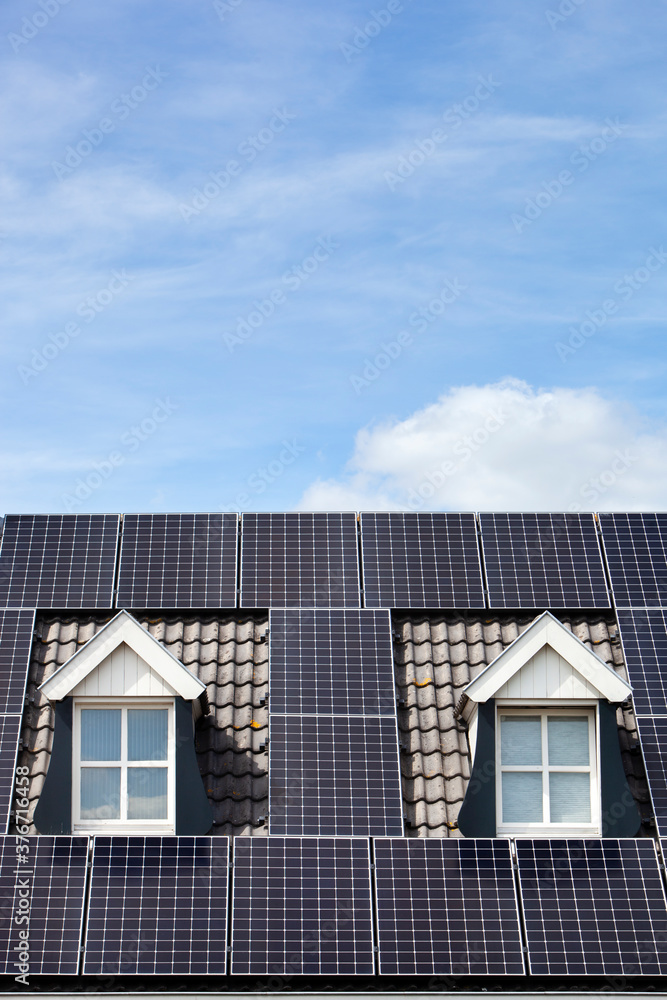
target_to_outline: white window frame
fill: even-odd
[[[583,702],[579,703],[556,701],[547,704],[543,701],[533,702],[526,700],[522,702],[499,700],[496,704],[496,820],[497,835],[501,837],[584,837],[601,835],[600,751],[599,742],[599,712],[598,703]],[[542,773],[543,803],[543,817],[548,816],[549,796],[549,774],[553,771],[590,773],[590,808],[591,822],[578,824],[545,822],[535,823],[504,823],[502,817],[502,775],[507,771],[533,771]],[[589,766],[559,765],[548,765],[547,716],[584,717],[589,718]],[[501,715],[540,716],[542,728],[542,765],[527,765],[503,766],[501,755]]]
[[[137,834],[173,834],[175,829],[175,713],[173,698],[131,698],[80,697],[74,699],[72,745],[72,832],[100,833],[105,832]],[[90,767],[121,767],[121,817],[127,808],[127,767],[167,767],[167,818],[158,820],[140,819],[132,820],[127,818],[98,820],[82,819],[80,814],[81,794],[81,768]],[[168,728],[167,761],[127,761],[127,709],[168,709]],[[81,762],[81,709],[108,709],[124,709],[121,718],[121,761]]]

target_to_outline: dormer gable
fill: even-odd
[[[468,720],[474,712],[476,705],[494,698],[534,699],[544,701],[557,699],[604,700],[612,704],[623,703],[633,692],[628,683],[548,611],[540,616],[464,689],[458,712]]]
[[[100,695],[116,697],[147,696],[177,696],[194,703],[196,716],[201,712],[201,702],[205,696],[205,685],[137,622],[127,611],[123,610],[106,625],[38,688],[51,702],[57,702],[71,695]]]

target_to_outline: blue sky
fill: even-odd
[[[6,0],[0,11],[3,154],[0,163],[0,254],[3,262],[1,512],[338,509],[664,509],[667,483],[667,414],[664,386],[667,271],[665,3],[649,0],[634,8],[621,0],[400,0],[325,4],[309,0],[114,0],[113,5],[70,0]]]

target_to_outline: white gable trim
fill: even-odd
[[[38,688],[51,701],[59,701],[71,694],[82,681],[123,643],[129,647],[178,695],[188,701],[193,701],[201,696],[205,690],[205,685],[197,678],[157,640],[152,636],[131,616],[124,609],[104,627]]]
[[[612,703],[622,703],[632,692],[631,686],[549,612],[545,612],[466,687],[463,693],[471,702],[482,703],[491,698],[525,665],[547,645],[553,649],[602,697]]]

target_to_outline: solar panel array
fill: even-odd
[[[352,513],[321,514],[299,513],[242,514],[241,574],[241,607],[359,607],[361,602],[359,572],[356,515]]]
[[[658,832],[661,836],[667,836],[667,716],[646,716],[637,718],[638,729],[652,801],[656,825]]]
[[[6,515],[0,551],[0,607],[110,608],[113,603],[114,577],[120,519],[119,515],[51,514],[47,515]]]
[[[601,552],[593,514],[523,513],[481,513],[480,521],[490,608],[535,608],[602,608],[610,606]]]
[[[600,513],[599,519],[615,602],[617,608],[647,608],[667,606],[667,513]]]
[[[95,837],[83,972],[95,975],[225,974],[226,968],[229,840],[222,837]]]
[[[481,608],[485,606],[475,515],[451,513],[362,513],[360,517],[364,599],[364,607]]]
[[[633,700],[637,715],[667,715],[667,672],[664,666],[667,661],[667,611],[658,609],[620,610],[617,616],[629,680],[633,690]]]
[[[15,779],[15,771],[34,627],[35,611],[27,609],[0,609],[0,832],[5,832],[9,823]]]
[[[269,623],[269,827],[271,835],[368,836],[403,834],[402,804],[390,615],[388,611],[364,610],[270,610]]]
[[[124,516],[120,559],[117,606],[140,608],[219,608],[236,606],[238,523],[237,514],[133,514]]]
[[[370,975],[374,972],[369,841],[358,839],[332,838],[238,838],[234,839],[234,859],[231,973],[241,975]]]
[[[88,837],[28,837],[2,836],[0,840],[0,910],[4,918],[0,922],[0,972],[14,976],[25,974],[75,975],[78,971],[84,909],[88,846]],[[26,930],[28,934],[28,949],[24,948]]]
[[[667,971],[667,903],[654,842],[648,839],[628,840],[518,840],[516,844],[521,895],[527,939],[529,968],[532,975],[664,975]]]
[[[403,839],[375,840],[376,894],[380,974],[465,976],[470,975],[524,975],[524,967],[518,907],[509,842],[500,840]]]

